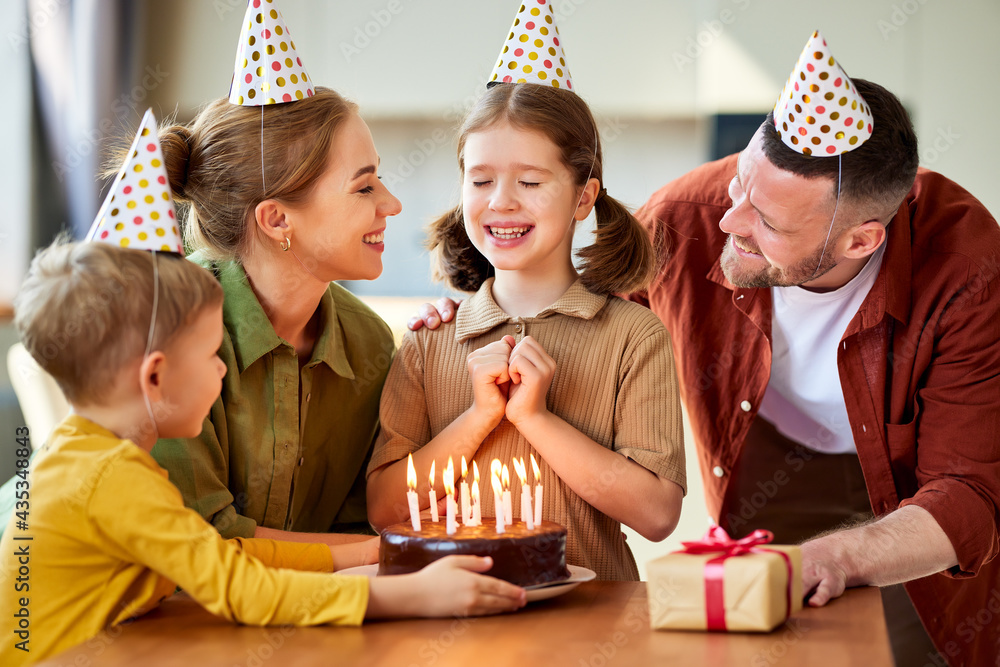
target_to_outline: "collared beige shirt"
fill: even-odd
[[[535,338],[558,365],[547,398],[549,409],[593,440],[667,479],[685,487],[685,468],[680,409],[669,333],[647,308],[617,298],[592,294],[578,280],[552,305],[531,318],[511,318],[494,302],[491,278],[459,310],[454,323],[407,334],[387,378],[381,401],[381,430],[368,472],[400,459],[430,441],[473,403],[473,391],[466,367],[467,354],[505,336]],[[623,537],[620,523],[592,507],[560,480],[544,460],[539,460],[544,488],[543,517],[568,527],[567,562],[594,570],[600,579],[639,580],[636,563]],[[536,451],[506,418],[481,445],[474,458],[486,480],[482,488],[483,515],[494,515],[493,496],[489,489],[490,461],[496,457],[510,466],[512,457],[527,457]],[[620,476],[612,469],[593,472],[593,485],[613,492]]]
[[[225,334],[219,355],[227,366],[221,397],[214,405],[198,439],[159,440],[152,453],[182,493],[186,504],[199,512],[226,537],[253,537],[256,526],[304,532],[368,532],[364,471],[378,428],[378,405],[382,384],[392,360],[394,342],[388,326],[372,311],[340,285],[330,284],[319,305],[321,329],[310,359],[301,366],[294,348],[277,334],[251,288],[242,267],[233,261],[214,265],[195,255],[191,259],[215,272],[226,294],[223,307]]]

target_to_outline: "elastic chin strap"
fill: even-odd
[[[158,293],[159,289],[157,252],[153,249],[152,253],[153,261],[154,295],[151,319],[144,356],[144,360],[148,357],[151,351],[154,335],[155,326],[158,307]],[[154,417],[150,400],[146,391],[145,386],[143,386],[142,391],[148,415],[155,439],[158,439],[158,429],[156,421]]]
[[[816,268],[808,280],[812,280],[821,267],[836,218],[841,194],[842,160],[842,154],[838,156],[838,180],[837,197],[835,205],[835,210],[828,231],[827,237]]]
[[[290,252],[306,272],[319,282],[324,283],[329,283],[329,281],[323,281],[310,270],[301,260],[297,255],[294,250],[290,250]]]
[[[577,205],[574,209],[574,215],[576,210],[578,210],[585,192],[585,188],[589,181],[593,173],[593,170],[596,164],[598,145],[598,141],[599,141],[597,132],[595,129],[595,148],[593,154],[593,158],[590,169],[584,183],[584,189],[578,199]],[[575,219],[571,222],[576,223]],[[595,200],[595,206],[596,204],[596,198]]]

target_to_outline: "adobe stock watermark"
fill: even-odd
[[[996,651],[994,664],[1000,666],[1000,635],[995,631],[1000,624],[1000,588],[995,588],[990,591],[990,595],[982,607],[974,613],[967,616],[956,625],[948,640],[941,648],[940,652],[929,653],[923,667],[947,667],[948,662],[944,656],[954,659],[960,654],[963,644],[968,645],[975,641],[984,632],[993,632]]]
[[[784,631],[778,639],[769,647],[758,652],[751,660],[752,667],[767,667],[777,664],[787,655],[789,648],[798,643],[807,633],[809,628],[803,627],[798,618],[791,618],[786,622]]]
[[[929,0],[905,0],[898,4],[893,4],[892,9],[888,17],[879,19],[876,24],[883,37],[883,41],[888,41],[893,34],[898,31],[918,12],[922,5],[926,4]]]
[[[52,163],[56,175],[60,182],[65,181],[66,176],[97,148],[104,137],[110,136],[123,119],[134,113],[138,105],[145,101],[151,92],[170,76],[170,72],[164,71],[159,64],[147,67],[140,83],[114,100],[111,105],[111,115],[106,116],[81,139],[71,146],[63,158]]]
[[[936,132],[933,139],[925,142],[931,144],[920,149],[920,163],[925,166],[935,163],[942,155],[950,150],[962,136],[954,131],[949,125],[947,128],[939,127]]]
[[[674,51],[673,60],[678,72],[683,72],[688,66],[693,64],[707,49],[712,47],[725,31],[726,27],[735,23],[739,12],[743,12],[751,6],[751,0],[730,0],[736,9],[726,8],[720,11],[717,18],[701,22],[701,29],[694,35],[687,38],[683,51]]]
[[[16,28],[8,33],[8,42],[12,52],[17,52],[28,45],[33,34],[47,25],[52,18],[69,5],[70,0],[37,0],[33,2],[28,2],[26,15],[18,24]]]
[[[341,53],[347,63],[351,63],[354,58],[361,55],[364,50],[388,28],[396,17],[404,11],[405,7],[403,0],[389,0],[384,7],[370,12],[371,19],[367,21],[361,26],[355,26],[352,42],[341,41],[339,45]]]

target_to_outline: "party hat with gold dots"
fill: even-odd
[[[274,0],[249,0],[238,45],[229,101],[234,104],[245,106],[259,106],[296,101],[314,95],[314,90],[280,11],[276,8]]]
[[[551,0],[523,0],[501,52],[488,86],[503,82],[532,83],[573,90],[573,86],[565,59],[561,41],[553,12]]]
[[[805,47],[773,110],[775,127],[785,145],[803,155],[830,156],[848,152],[862,145],[871,135],[873,128],[873,118],[869,108],[851,80],[833,57],[822,35],[818,31],[813,33]]]
[[[150,108],[145,114],[125,162],[113,183],[110,191],[95,219],[86,239],[134,249],[183,253],[181,237],[177,227],[175,210],[157,132],[157,123]]]

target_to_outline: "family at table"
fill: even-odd
[[[175,322],[190,354],[205,346],[206,358],[187,378],[203,377],[215,394],[183,398],[201,424],[182,423],[168,389],[185,365],[157,352],[148,307],[132,334],[139,341],[132,422],[111,405],[99,409],[79,390],[65,360],[42,358],[44,309],[30,304],[51,267],[36,259],[18,302],[17,322],[27,347],[62,386],[75,410],[36,459],[35,498],[57,473],[88,476],[84,468],[55,468],[74,437],[133,442],[146,458],[121,455],[149,481],[133,487],[114,471],[89,475],[87,495],[118,480],[115,492],[144,498],[107,521],[148,523],[148,531],[102,530],[58,542],[61,505],[40,521],[33,543],[36,578],[45,576],[46,538],[63,545],[62,564],[86,562],[87,548],[113,555],[106,568],[79,579],[115,592],[103,612],[48,640],[46,626],[68,621],[33,617],[31,653],[14,647],[16,600],[1,600],[4,664],[29,664],[154,606],[179,585],[216,614],[252,623],[358,623],[368,617],[503,612],[524,605],[523,590],[481,575],[489,562],[471,557],[444,564],[421,580],[325,584],[296,570],[333,571],[378,560],[377,530],[408,519],[407,461],[424,471],[452,456],[489,471],[491,459],[535,459],[545,492],[542,515],[568,528],[567,559],[607,580],[639,580],[638,567],[621,532],[622,524],[657,542],[675,531],[686,489],[681,400],[690,418],[711,517],[735,539],[766,528],[781,545],[801,543],[807,603],[822,607],[852,586],[880,586],[896,664],[984,664],[996,654],[1000,631],[960,632],[1000,587],[1000,454],[1000,227],[984,206],[955,182],[918,166],[917,137],[901,100],[879,84],[846,75],[820,33],[812,34],[776,103],[742,152],[697,168],[656,191],[634,215],[606,189],[604,156],[594,116],[573,84],[549,1],[521,4],[485,90],[457,133],[462,200],[427,228],[439,278],[467,298],[425,307],[396,350],[390,328],[336,281],[376,279],[401,203],[379,179],[377,146],[355,104],[309,79],[274,0],[251,0],[243,23],[230,96],[208,104],[190,125],[144,125],[91,234],[92,245],[152,249],[153,279],[142,287],[173,309],[208,313]],[[162,168],[163,202],[175,201],[188,263],[162,254],[157,231],[135,232],[125,204],[144,164],[152,184]],[[205,582],[224,571],[243,586],[264,577],[261,598],[320,588],[341,606],[333,616],[268,604],[241,617],[243,591]],[[142,593],[114,584],[113,558],[157,572]],[[415,487],[425,517],[444,490],[424,473]],[[573,230],[592,214],[597,222],[593,242],[573,255]],[[0,564],[16,573],[17,531],[6,528]],[[171,519],[143,519],[134,508],[160,511],[145,495],[162,494]],[[447,585],[456,591],[455,604],[431,608],[428,592]],[[119,536],[175,555],[150,563],[143,547],[123,548]],[[184,549],[215,564],[200,575]],[[177,291],[200,290],[201,302],[180,302]],[[492,493],[482,493],[482,515],[494,515]],[[75,595],[64,570],[62,596]],[[146,146],[156,158],[139,165]],[[81,255],[72,265],[98,266]]]

